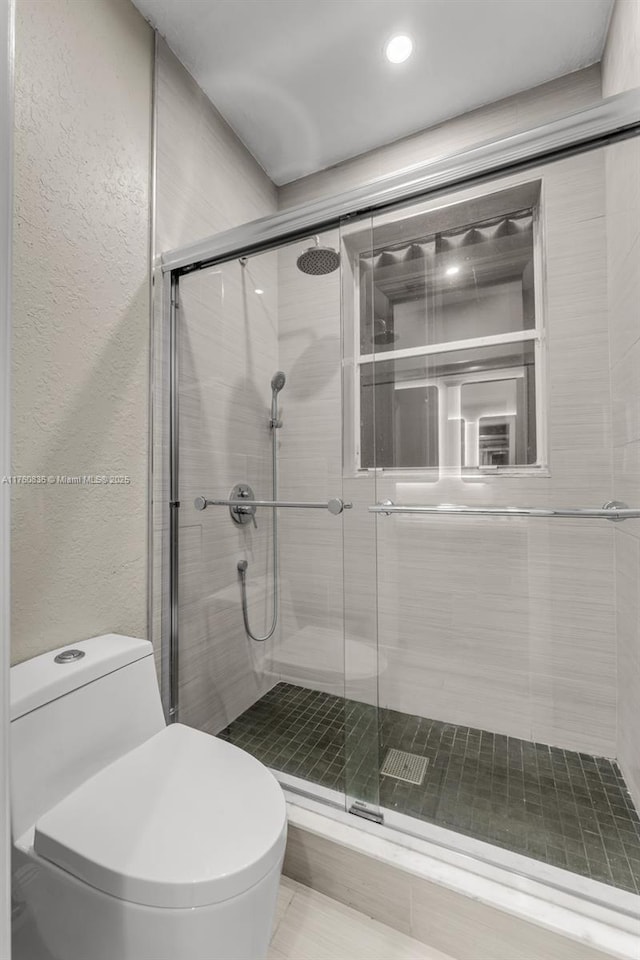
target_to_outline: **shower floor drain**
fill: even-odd
[[[428,758],[423,757],[395,749],[390,749],[387,753],[381,771],[381,775],[392,777],[396,779],[421,786],[424,779],[428,762]]]

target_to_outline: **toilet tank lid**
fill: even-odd
[[[10,677],[11,721],[15,720],[28,713],[116,670],[151,654],[153,646],[148,641],[116,634],[106,634],[61,647],[11,667]],[[56,656],[75,649],[82,653],[83,657],[56,662]]]
[[[286,805],[281,787],[268,769],[248,753],[211,735],[176,723],[166,728],[94,776],[39,819],[35,827],[34,852],[100,891],[132,903],[169,908],[192,908],[221,902],[244,893],[280,865],[286,836]]]

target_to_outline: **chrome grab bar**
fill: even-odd
[[[368,507],[369,512],[388,515],[396,513],[428,515],[447,514],[490,516],[558,517],[565,518],[589,518],[606,519],[614,522],[634,518],[640,518],[640,509],[632,509],[620,501],[609,501],[600,508],[538,508],[471,506],[446,504],[434,505],[406,505],[396,504],[390,500]]]
[[[195,510],[203,510],[210,506],[219,506],[253,508],[262,507],[276,509],[280,508],[305,509],[325,509],[334,515],[340,515],[344,510],[352,508],[352,503],[345,503],[341,498],[333,498],[328,501],[322,502],[271,501],[263,500],[235,499],[207,499],[203,497],[197,497],[194,501]]]

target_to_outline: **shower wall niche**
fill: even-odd
[[[410,214],[376,226],[376,249],[368,252],[368,233],[350,235],[348,253],[358,261],[354,309],[355,329],[345,334],[354,344],[354,446],[344,456],[353,460],[355,472],[368,469],[435,471],[451,469],[468,473],[487,467],[545,466],[544,434],[542,254],[539,217],[539,183],[447,205],[444,210]]]

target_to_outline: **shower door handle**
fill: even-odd
[[[624,503],[619,501],[608,501],[600,508],[589,508],[564,507],[556,508],[534,507],[490,506],[474,506],[447,504],[431,505],[407,504],[396,504],[390,500],[369,506],[367,512],[386,515],[399,514],[436,515],[440,514],[482,516],[528,517],[578,519],[592,518],[618,522],[634,518],[640,518],[640,509],[630,508]]]
[[[243,507],[262,507],[274,509],[286,508],[291,509],[322,509],[327,510],[334,515],[340,515],[344,510],[352,508],[352,503],[346,502],[339,498],[335,498],[322,502],[274,501],[269,501],[241,499],[207,499],[203,497],[197,497],[194,501],[194,507],[198,510],[203,510],[210,506]]]

